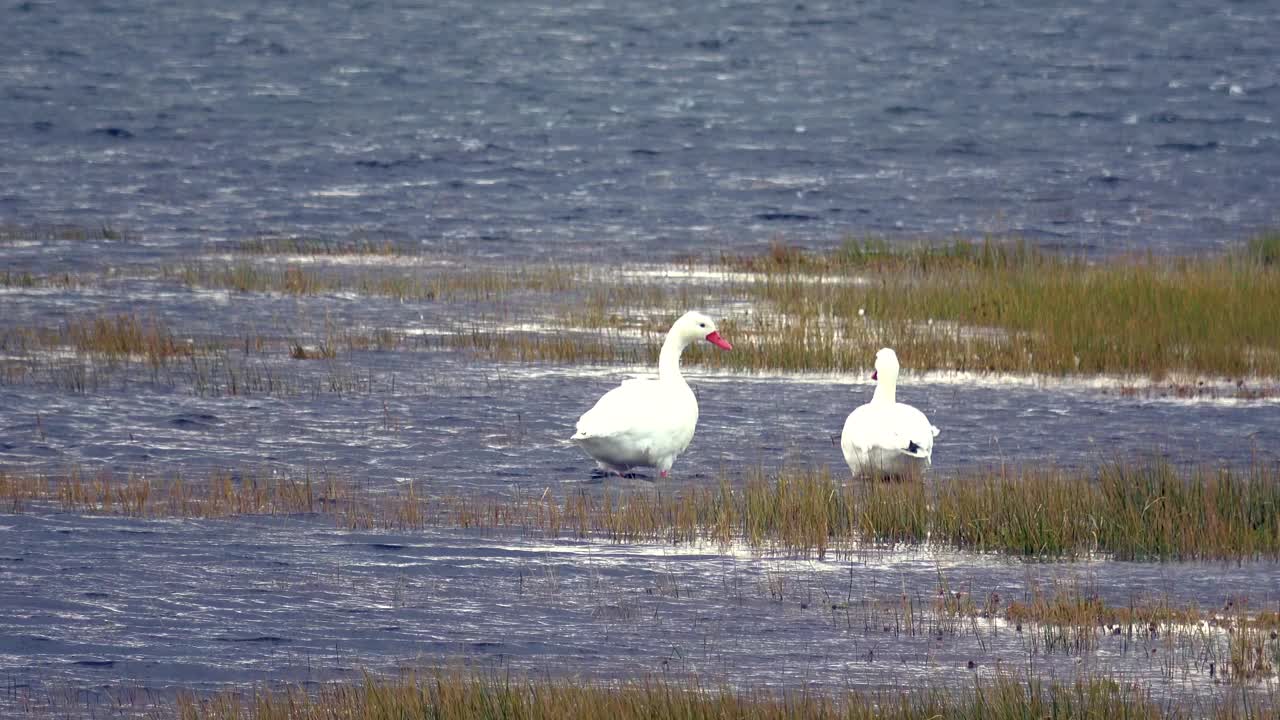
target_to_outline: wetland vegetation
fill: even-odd
[[[395,380],[372,369],[378,353],[407,352],[503,362],[651,366],[671,318],[691,306],[716,314],[734,353],[690,351],[687,362],[708,368],[752,372],[863,372],[880,346],[895,346],[908,370],[1085,377],[1105,375],[1166,384],[1177,393],[1198,394],[1202,378],[1244,400],[1273,395],[1280,377],[1280,234],[1269,232],[1224,253],[1191,257],[1072,258],[997,238],[908,245],[860,237],[829,251],[809,251],[778,242],[761,254],[687,258],[663,266],[496,265],[425,255],[406,245],[355,236],[338,240],[274,237],[220,244],[203,256],[171,264],[46,273],[7,268],[0,278],[5,293],[88,293],[126,283],[157,292],[137,310],[97,306],[55,322],[23,321],[0,328],[0,384],[48,383],[55,393],[93,394],[145,381],[203,398],[394,393]],[[183,470],[165,465],[125,472],[72,465],[59,473],[0,467],[0,508],[9,513],[64,513],[142,518],[318,517],[349,530],[411,532],[442,528],[479,536],[696,547],[774,559],[844,559],[871,548],[933,549],[1041,560],[1221,561],[1273,563],[1280,559],[1280,469],[1265,458],[1230,468],[1103,462],[1087,469],[1051,467],[1027,457],[1022,464],[977,468],[900,483],[853,482],[823,466],[761,467],[686,484],[517,483],[507,492],[436,492],[429,475],[397,486],[377,486],[349,471]],[[1091,677],[1060,685],[1037,677],[983,676],[970,688],[832,694],[711,687],[660,680],[602,684],[565,677],[499,679],[463,673],[394,680],[370,675],[365,683],[188,696],[168,711],[190,718],[353,717],[728,717],[1076,717],[1083,714],[1146,718],[1255,717],[1254,699],[1193,705],[1154,699],[1137,682]],[[962,633],[982,623],[1025,635],[1032,652],[1091,653],[1118,635],[1155,648],[1231,687],[1273,689],[1280,657],[1278,608],[1240,604],[1212,607],[1138,595],[1127,605],[1111,604],[1087,587],[1031,588],[1017,597],[950,587],[940,573],[937,589],[797,601],[833,623],[909,634]],[[223,298],[286,301],[248,322],[187,326],[168,298]],[[0,246],[37,242],[115,242],[119,230],[0,229]],[[423,308],[420,323],[374,312],[354,322],[339,300]],[[795,599],[784,573],[757,588],[781,604]],[[383,402],[384,429],[396,423]],[[37,411],[33,433],[47,431]]]
[[[327,242],[265,237],[232,245],[232,259],[208,258],[166,268],[151,279],[196,288],[306,296],[335,294],[457,306],[456,322],[435,328],[429,337],[409,334],[406,328],[340,328],[349,339],[378,334],[378,347],[415,344],[469,352],[498,361],[649,365],[656,357],[670,318],[693,306],[723,317],[724,336],[733,338],[735,353],[711,353],[693,349],[689,361],[709,367],[751,371],[862,371],[879,347],[895,347],[908,370],[1059,375],[1110,375],[1179,381],[1206,377],[1238,379],[1242,385],[1280,377],[1280,235],[1268,232],[1224,253],[1191,257],[1129,256],[1101,260],[1055,254],[1014,239],[955,240],[949,243],[893,244],[878,238],[851,238],[833,251],[805,251],[777,241],[768,253],[685,260],[682,264],[648,269],[550,265],[509,267],[458,264],[445,258],[409,254],[403,247],[366,240]],[[72,287],[93,279],[67,274],[46,277],[6,271],[4,285]],[[78,351],[126,347],[100,331],[92,343],[74,342]],[[25,332],[54,340],[59,329],[27,328]],[[283,317],[277,334],[298,334]],[[183,328],[165,328],[170,335],[186,336]],[[118,323],[120,333],[134,332],[129,323]],[[353,340],[350,349],[372,344]]]
[[[1083,718],[1124,718],[1136,720],[1176,720],[1196,718],[1227,720],[1261,717],[1256,701],[1231,696],[1201,705],[1187,706],[1158,702],[1135,684],[1116,679],[1098,678],[1069,683],[1001,677],[975,681],[971,688],[826,694],[813,691],[736,690],[725,687],[702,687],[696,680],[650,679],[616,683],[568,682],[548,679],[447,671],[386,681],[368,678],[362,683],[325,685],[315,692],[297,688],[242,694],[230,693],[203,699],[186,696],[179,703],[179,715],[185,720],[255,720],[327,718],[430,718],[438,720],[579,718],[585,720],[933,720],[937,718],[1000,720],[1063,720]]]
[[[59,476],[0,470],[0,501],[13,512],[52,505],[65,511],[136,516],[217,517],[241,514],[325,513],[349,528],[417,529],[429,525],[619,542],[661,542],[677,544],[745,545],[756,552],[820,557],[852,552],[865,545],[901,544],[993,552],[1036,558],[1100,556],[1136,560],[1280,559],[1280,479],[1274,466],[1259,464],[1243,469],[1177,469],[1165,463],[1143,465],[1111,464],[1089,472],[1029,466],[966,472],[937,482],[861,482],[833,476],[825,467],[753,471],[740,481],[724,476],[715,484],[657,485],[651,490],[581,489],[572,484],[502,497],[487,495],[434,495],[411,483],[392,491],[373,492],[353,478],[218,473],[203,479],[184,478],[180,473],[118,476],[73,468]]]

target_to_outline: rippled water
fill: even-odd
[[[498,267],[537,257],[576,262],[663,261],[692,252],[760,246],[779,234],[817,247],[852,233],[1018,232],[1056,248],[1180,250],[1214,248],[1274,222],[1280,172],[1280,97],[1272,49],[1280,14],[1267,2],[1202,8],[1153,3],[1040,10],[1010,3],[922,10],[899,4],[594,3],[565,8],[514,3],[279,7],[139,3],[62,7],[29,1],[0,9],[7,30],[0,42],[0,224],[110,226],[125,236],[90,240],[8,237],[0,248],[7,272],[83,273],[83,287],[0,287],[0,331],[64,325],[70,318],[123,312],[158,320],[197,340],[251,337],[314,342],[328,327],[382,329],[425,338],[467,322],[465,306],[337,294],[303,297],[190,289],[160,269],[219,251],[219,241],[265,233],[386,238],[428,254],[350,262],[421,264],[484,254]],[[413,533],[348,532],[319,516],[175,520],[80,516],[46,507],[0,517],[0,711],[25,696],[62,692],[100,702],[129,687],[158,692],[260,682],[323,680],[452,660],[592,677],[693,672],[737,685],[908,687],[1033,666],[1058,679],[1096,671],[1137,678],[1163,694],[1209,697],[1221,692],[1206,666],[1221,635],[1109,637],[1089,652],[1050,652],[1000,621],[905,630],[876,604],[905,593],[927,606],[940,587],[1015,599],[1040,586],[1085,584],[1116,605],[1153,597],[1218,609],[1229,600],[1262,609],[1280,604],[1278,564],[1036,563],[936,550],[867,548],[853,558],[758,557],[736,548],[604,544],[435,528]],[[576,417],[623,376],[646,369],[485,363],[426,345],[340,354],[336,360],[292,361],[285,352],[229,354],[219,364],[111,365],[58,350],[2,349],[4,367],[24,369],[0,381],[0,469],[60,472],[70,467],[197,476],[216,470],[338,474],[377,492],[411,479],[424,492],[504,496],[590,485],[591,462],[566,441]],[[940,426],[933,477],[1006,462],[1091,467],[1111,460],[1165,458],[1179,464],[1275,462],[1280,458],[1280,402],[1266,399],[1127,394],[1114,379],[1067,381],[907,374],[899,393]],[[710,374],[689,368],[702,408],[697,436],[669,485],[677,489],[780,464],[843,467],[831,437],[872,386],[855,376]],[[536,298],[475,304],[489,315],[537,319]],[[604,482],[639,490],[667,485],[615,478]],[[231,393],[229,367],[256,384]]]
[[[917,607],[929,607],[941,587],[973,594],[980,604],[992,592],[1018,600],[1034,586],[1079,583],[1119,606],[1142,596],[1201,603],[1209,610],[1246,597],[1255,608],[1279,603],[1280,571],[1276,567],[1107,563],[1038,564],[933,551],[869,551],[849,561],[763,559],[706,549],[534,541],[438,530],[406,535],[336,531],[324,520],[304,518],[180,521],[23,515],[6,518],[0,528],[8,548],[0,559],[0,600],[8,610],[0,621],[0,656],[12,677],[53,687],[66,685],[99,691],[136,685],[157,690],[251,682],[312,681],[446,661],[602,678],[695,673],[705,678],[758,686],[911,687],[926,681],[966,683],[975,674],[1031,670],[1065,679],[1083,670],[1141,679],[1161,693],[1216,695],[1208,664],[1222,655],[1206,641],[1221,634],[1205,629],[1188,637],[1104,636],[1095,651],[1044,650],[1035,630],[1020,631],[1001,621],[929,622],[908,629],[894,599],[906,592]]]
[[[964,683],[974,674],[1033,670],[1059,679],[1096,671],[1141,680],[1158,693],[1206,698],[1225,692],[1208,669],[1226,647],[1222,631],[1106,636],[1089,650],[1045,649],[1042,636],[995,619],[965,624],[931,619],[907,629],[893,609],[902,594],[928,609],[941,589],[1020,600],[1037,588],[1084,587],[1119,607],[1152,598],[1211,610],[1233,601],[1259,610],[1280,604],[1280,565],[1266,561],[1232,565],[1093,561],[1043,564],[939,550],[867,548],[850,558],[759,556],[733,548],[553,541],[512,531],[491,533],[434,528],[413,532],[346,531],[324,516],[178,520],[102,518],[36,508],[0,518],[0,654],[13,697],[71,692],[82,701],[107,702],[125,689],[141,688],[162,698],[182,688],[212,689],[229,684],[317,681],[447,662],[604,678],[686,672],[743,686],[911,687],[923,681]],[[215,470],[335,474],[375,491],[412,479],[421,494],[480,494],[497,498],[602,487],[589,460],[565,440],[578,414],[628,370],[463,362],[452,352],[404,350],[345,354],[335,361],[294,361],[283,353],[257,360],[291,382],[289,393],[197,394],[182,368],[104,367],[88,392],[69,392],[53,377],[0,385],[4,422],[0,466],[59,472],[71,466],[198,477]],[[1280,404],[1270,400],[1183,400],[1121,395],[1103,381],[1020,383],[987,378],[905,377],[900,399],[924,407],[940,428],[933,477],[1004,462],[1089,467],[1115,459],[1165,457],[1182,464],[1276,462]],[[639,491],[743,478],[748,469],[788,464],[842,467],[832,439],[850,409],[870,396],[870,383],[850,377],[714,375],[689,369],[703,407],[697,436],[669,482],[611,479],[602,486]],[[29,312],[52,297],[40,294],[23,305]],[[217,327],[208,310],[190,315]]]
[[[1274,69],[1274,37],[1280,14],[1275,4],[1086,3],[1063,8],[1007,2],[916,7],[899,3],[646,3],[462,3],[259,6],[254,3],[103,2],[71,8],[38,2],[11,3],[0,12],[8,29],[0,59],[0,219],[21,223],[108,223],[166,245],[271,232],[333,234],[353,230],[472,253],[634,259],[704,248],[758,246],[777,235],[824,246],[846,233],[1020,233],[1052,245],[1104,249],[1184,249],[1216,246],[1278,221],[1273,198],[1280,196],[1280,87]]]

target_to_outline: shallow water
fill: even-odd
[[[921,619],[907,629],[892,608],[902,593],[927,610],[943,585],[975,597],[1023,598],[1035,587],[1087,587],[1118,606],[1151,597],[1213,609],[1231,602],[1261,610],[1280,604],[1280,565],[1268,561],[1237,564],[1038,563],[930,549],[865,549],[840,560],[757,555],[735,548],[599,543],[433,528],[417,532],[346,532],[324,516],[162,520],[84,516],[38,507],[0,519],[0,656],[15,698],[71,693],[85,703],[104,702],[127,689],[164,699],[181,688],[211,689],[230,684],[315,681],[450,662],[610,679],[649,673],[694,674],[741,686],[914,687],[925,681],[964,684],[974,674],[1031,670],[1060,680],[1095,671],[1140,679],[1162,695],[1216,697],[1226,638],[1209,628],[1107,636],[1088,648],[1050,647],[1037,629],[1019,632],[1000,620]],[[526,497],[573,488],[674,489],[744,477],[754,467],[827,466],[844,473],[836,436],[848,412],[871,394],[870,380],[834,375],[720,375],[687,369],[702,404],[698,434],[669,481],[591,478],[592,462],[566,440],[577,417],[600,394],[637,369],[478,362],[456,352],[412,348],[344,353],[334,360],[293,361],[286,352],[230,354],[221,361],[276,383],[231,393],[181,362],[154,369],[142,362],[113,365],[42,351],[12,357],[32,373],[0,386],[0,467],[61,473],[69,468],[199,478],[211,472],[338,476],[375,493],[412,480],[419,494]],[[1123,395],[1118,382],[907,375],[899,398],[923,408],[942,430],[935,450],[934,481],[963,470],[1006,463],[1090,468],[1109,461],[1163,458],[1182,465],[1273,463],[1279,456],[1280,403],[1272,399],[1167,399],[1155,394]],[[155,283],[126,283],[68,292],[12,292],[11,326],[54,318],[63,306],[123,307],[134,298],[156,316],[233,335],[239,326],[328,310],[330,322],[430,328],[431,318],[412,305],[321,296],[302,300],[236,294],[232,313],[216,294],[157,290]],[[75,392],[65,376],[72,371],[87,377]]]
[[[0,386],[0,406],[6,409],[0,463],[60,472],[74,465],[145,473],[157,464],[197,475],[228,467],[295,476],[322,471],[387,487],[409,478],[434,492],[497,492],[588,480],[592,462],[567,439],[578,416],[629,372],[624,370],[505,366],[468,362],[438,351],[354,354],[334,363],[277,360],[277,375],[301,390],[298,395],[200,396],[181,386],[151,382],[149,368],[107,373],[95,391],[84,395],[53,392],[46,386]],[[964,468],[1047,463],[1067,468],[1160,458],[1182,465],[1246,465],[1280,459],[1280,401],[1199,402],[1130,397],[1066,382],[1051,388],[913,382],[906,378],[898,399],[926,409],[932,422],[943,430],[935,450],[933,473],[943,477]],[[837,440],[847,413],[871,397],[871,383],[802,378],[701,375],[693,368],[688,374],[701,401],[696,440],[674,467],[676,480],[696,482],[784,464],[844,466]],[[351,382],[350,390],[332,391],[332,387]]]
[[[496,364],[437,349],[428,339],[484,320],[536,327],[543,299],[519,294],[471,303],[402,302],[344,292],[305,297],[189,288],[163,272],[189,260],[240,261],[228,242],[262,233],[394,241],[408,256],[255,258],[255,263],[323,263],[351,273],[374,267],[425,275],[435,265],[505,267],[534,258],[661,274],[672,257],[758,248],[776,237],[823,248],[850,234],[1019,233],[1044,246],[1100,252],[1212,250],[1274,223],[1280,179],[1280,88],[1273,74],[1276,9],[1262,2],[1200,9],[1161,3],[1040,11],[1009,3],[923,9],[894,4],[591,4],[569,9],[522,4],[261,8],[246,4],[100,3],[69,8],[25,1],[1,9],[0,225],[4,272],[77,276],[82,287],[0,287],[0,333],[118,312],[159,320],[193,343],[264,336],[274,347],[149,368],[141,359],[120,366],[55,349],[0,347],[0,469],[60,473],[69,468],[199,478],[212,471],[332,474],[378,492],[412,480],[420,492],[508,497],[576,487],[680,488],[785,465],[843,467],[832,437],[872,385],[856,376],[689,374],[702,403],[698,434],[668,482],[590,478],[591,462],[566,440],[578,415],[634,368]],[[1225,642],[1216,631],[1104,636],[1096,647],[1046,649],[1043,636],[988,619],[960,625],[935,618],[909,629],[884,605],[901,596],[929,608],[940,587],[1008,601],[1039,587],[1084,585],[1116,605],[1156,597],[1206,607],[1276,608],[1280,565],[1023,561],[932,549],[866,548],[843,560],[754,555],[739,548],[594,543],[434,528],[412,533],[342,531],[327,516],[150,520],[88,516],[42,507],[0,517],[0,713],[26,698],[68,693],[86,714],[122,693],[330,679],[452,661],[605,678],[692,673],[738,686],[913,687],[1007,670],[1033,670],[1062,680],[1093,671],[1140,679],[1161,695],[1213,697],[1225,691],[1208,669]],[[1136,380],[912,376],[909,366],[899,393],[940,427],[933,478],[1008,462],[1087,468],[1118,459],[1237,465],[1280,461],[1280,401],[1235,398],[1230,378],[1201,398],[1123,390]],[[422,343],[305,362],[288,358],[287,343],[317,344],[330,329],[392,330]],[[65,224],[124,232],[76,240],[25,229]]]
[[[1221,609],[1228,600],[1258,608],[1279,604],[1280,570],[1276,565],[1142,564],[1107,562],[1040,564],[942,551],[869,549],[850,560],[826,561],[755,557],[722,549],[554,542],[444,530],[397,534],[336,531],[324,520],[307,517],[217,520],[132,520],[54,514],[9,516],[0,527],[7,548],[0,561],[1,657],[13,682],[48,687],[213,688],[225,683],[310,681],[447,661],[602,678],[671,673],[755,686],[910,687],[925,682],[965,682],[976,673],[1031,670],[1062,679],[1087,670],[1148,681],[1158,693],[1213,695],[1217,691],[1207,663],[1221,659],[1222,633],[1205,628],[1178,634],[1102,635],[1096,650],[1046,649],[1035,631],[988,620],[951,622],[923,617],[940,590],[969,593],[980,603],[993,591],[1007,600],[1021,599],[1032,587],[1073,586],[1092,588],[1111,604],[1151,597]],[[913,628],[897,610],[904,591],[920,613]]]
[[[1273,199],[1280,195],[1280,88],[1274,72],[1275,5],[1254,2],[1207,6],[1158,2],[1031,8],[1015,2],[921,8],[894,3],[669,3],[648,1],[574,6],[520,3],[260,7],[254,3],[103,2],[70,8],[39,2],[13,2],[0,10],[7,32],[0,58],[0,220],[24,224],[67,222],[129,229],[178,254],[200,241],[275,232],[331,236],[353,230],[424,246],[507,258],[541,256],[637,260],[703,249],[759,247],[776,235],[825,246],[847,233],[942,234],[1018,233],[1049,245],[1100,250],[1207,248],[1277,223]]]

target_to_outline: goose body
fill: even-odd
[[[930,423],[925,414],[913,406],[896,402],[896,385],[900,367],[894,350],[884,348],[877,353],[873,377],[878,383],[871,401],[855,409],[847,418],[841,436],[841,447],[846,461],[854,476],[890,477],[907,476],[921,471],[930,465],[934,439],[940,430]]]
[[[731,345],[720,337],[712,320],[701,313],[690,312],[678,319],[668,333],[660,354],[658,378],[632,379],[607,392],[578,420],[572,440],[596,461],[601,470],[621,474],[635,467],[656,467],[663,478],[667,476],[675,460],[689,445],[694,435],[699,413],[696,397],[680,372],[679,361],[683,350],[694,341],[705,340],[724,349],[731,349]]]

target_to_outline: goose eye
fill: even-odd
[[[700,323],[699,326],[701,328],[705,328],[706,326],[706,324],[704,323]]]

